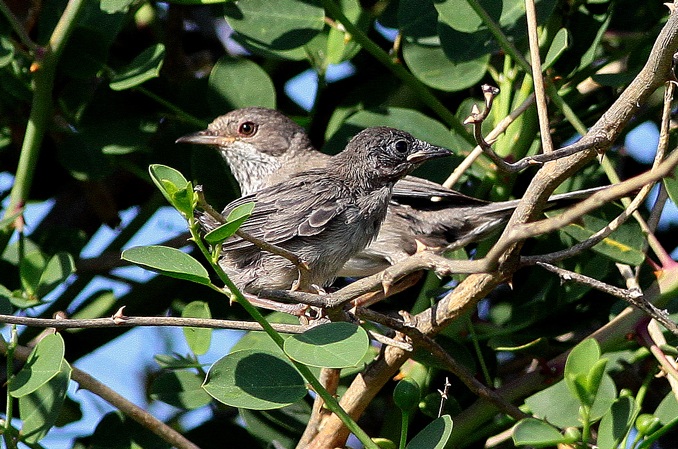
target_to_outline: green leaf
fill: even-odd
[[[9,392],[14,398],[19,398],[28,394],[32,393],[45,384],[62,370],[62,364],[64,361],[65,346],[61,335],[57,333],[48,335],[39,342],[31,352],[25,364],[19,372],[9,381]]]
[[[135,0],[100,0],[100,6],[101,10],[107,13],[111,14],[120,12],[125,13],[128,11],[129,7]]]
[[[226,219],[226,222],[205,235],[205,240],[212,245],[222,242],[233,235],[250,216],[255,206],[255,202],[249,202],[251,203],[242,204],[231,211]]]
[[[403,58],[414,75],[423,83],[433,88],[449,92],[456,92],[475,85],[482,79],[486,72],[490,58],[490,54],[482,54],[470,60],[451,60],[441,45],[441,41],[435,38],[422,43],[412,40],[405,40],[403,47]],[[452,31],[441,32],[446,39],[445,43],[448,47],[479,49],[479,41],[472,40],[472,36]]]
[[[528,445],[536,447],[541,447],[552,446],[566,442],[567,438],[562,435],[558,429],[547,423],[541,420],[533,418],[527,418],[518,422],[514,428],[512,437],[515,445],[520,446]]]
[[[44,255],[39,250],[25,254],[19,264],[21,281],[23,289],[30,295],[37,295],[38,290],[40,283],[40,279],[42,274],[45,269],[47,261]]]
[[[577,396],[583,404],[591,406],[596,393],[589,390],[588,379],[589,373],[594,369],[600,358],[600,348],[596,340],[590,338],[584,340],[574,347],[568,356],[564,370],[564,378],[571,392]]]
[[[443,415],[430,423],[415,436],[406,446],[407,449],[443,449],[448,441],[452,431],[453,425],[452,418],[448,415]]]
[[[635,402],[632,397],[624,396],[616,399],[608,411],[602,418],[599,426],[597,444],[600,449],[617,449],[629,430],[633,422],[633,418],[635,411]]]
[[[187,280],[205,285],[211,284],[207,270],[193,257],[177,249],[163,246],[146,246],[144,247],[134,247],[123,251],[121,257],[123,259],[145,268],[174,278]]]
[[[259,410],[279,408],[293,403],[303,398],[307,393],[304,380],[289,361],[272,354],[255,350],[244,350],[229,354],[218,361],[211,367],[203,387],[211,396],[223,403],[231,406]]]
[[[344,322],[322,324],[314,327],[301,334],[291,336],[285,341],[284,350],[291,358],[307,365],[331,368],[342,368],[355,366],[362,360],[369,347],[369,338],[365,330],[355,324]]]
[[[276,93],[272,80],[262,68],[251,60],[241,58],[237,59],[224,55],[214,66],[209,77],[209,89],[207,99],[211,109],[216,114],[222,114],[224,111],[251,106],[257,106],[275,108],[276,104]],[[247,83],[242,82],[247,79]]]
[[[600,348],[596,340],[589,338],[582,341],[573,348],[568,356],[564,370],[564,375],[573,375],[582,374],[587,375],[600,358]]]
[[[211,341],[212,329],[206,328],[183,327],[184,336],[189,346],[194,353],[198,355],[205,354],[209,349]],[[196,318],[211,319],[211,313],[208,304],[202,301],[193,301],[185,306],[182,312],[182,317],[189,318]]]
[[[626,224],[596,245],[592,249],[600,254],[606,255],[616,261],[636,266],[645,262],[645,255],[640,249],[642,244],[641,233],[635,225]],[[561,230],[571,236],[578,241],[583,241],[589,238],[596,232],[608,224],[608,220],[589,215],[585,215],[578,224],[571,224]]]
[[[678,168],[677,166],[671,176],[666,177],[662,180],[666,189],[670,199],[675,203],[673,204],[678,204]]]
[[[669,392],[656,409],[654,415],[659,418],[660,422],[665,425],[666,425],[675,419],[678,415],[678,401],[672,391]]]
[[[289,50],[305,45],[323,29],[325,16],[323,8],[315,2],[309,2],[301,0],[279,0],[272,2],[265,0],[249,0],[245,2],[232,2],[225,5],[224,9],[225,17],[230,26],[234,29],[245,44],[254,43],[270,51]]]
[[[150,395],[153,399],[158,400],[179,408],[189,410],[195,409],[201,407],[210,403],[212,399],[205,391],[202,387],[203,379],[195,373],[184,370],[162,372],[153,382],[150,389]]]
[[[542,66],[542,70],[545,70],[551,67],[560,57],[568,47],[569,35],[568,30],[564,28],[559,29],[554,38],[549,49]]]
[[[23,423],[21,431],[24,443],[34,444],[41,440],[55,424],[59,416],[66,397],[72,370],[69,364],[63,359],[61,369],[57,374],[30,394],[24,395],[19,398],[19,415]]]
[[[163,63],[165,52],[165,48],[163,44],[157,44],[148,48],[132,60],[129,65],[116,73],[112,78],[110,84],[110,88],[117,91],[129,89],[137,86],[152,78],[158,77]]]
[[[580,427],[579,417],[580,401],[571,391],[564,379],[555,384],[527,398],[525,402],[536,418],[543,419],[560,428],[573,427]],[[595,422],[607,412],[617,396],[617,391],[614,382],[609,375],[604,375],[590,413],[591,422]]]
[[[586,378],[586,386],[587,390],[590,395],[595,396],[602,380],[603,375],[604,375],[608,360],[606,359],[599,359],[594,365],[589,372]]]
[[[184,356],[177,354],[168,355],[166,354],[154,354],[154,359],[161,368],[173,370],[180,369],[195,368],[197,369],[203,367],[192,354]]]
[[[300,435],[302,435],[309,421],[311,413],[311,407],[306,401],[298,401],[293,404],[279,409],[267,410],[263,411],[257,410],[239,409],[239,414],[245,424],[247,429],[257,440],[265,442],[275,441],[280,444],[281,448],[291,448],[296,446]]]
[[[1,68],[11,63],[14,57],[14,47],[11,42],[8,38],[4,36],[0,36],[0,68]]]
[[[8,289],[3,285],[0,284],[0,314],[9,315],[13,313],[13,310],[11,302],[12,300],[13,292]]]
[[[149,166],[149,173],[151,178],[168,202],[186,216],[192,215],[194,204],[194,197],[191,184],[186,179],[180,172],[170,167],[159,164],[153,164]],[[188,193],[190,191],[190,198]]]
[[[40,277],[39,286],[37,294],[41,297],[53,290],[57,285],[65,281],[71,274],[75,272],[75,263],[72,256],[69,253],[61,252],[56,254],[50,259]]]

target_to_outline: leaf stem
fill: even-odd
[[[405,449],[408,431],[409,421],[410,414],[401,409],[401,428],[399,445],[399,449]]]
[[[14,435],[14,430],[11,424],[13,416],[13,409],[14,399],[10,394],[9,384],[8,386],[6,396],[6,413],[3,437],[7,448],[11,448],[16,447],[13,437]],[[12,325],[10,332],[10,340],[7,346],[7,351],[6,355],[7,359],[6,364],[8,382],[13,378],[14,374],[13,359],[14,361],[14,352],[17,345],[17,325]]]

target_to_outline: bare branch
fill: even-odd
[[[542,152],[545,154],[553,153],[553,143],[551,139],[548,114],[546,96],[540,56],[540,50],[537,31],[537,27],[536,10],[534,0],[525,0],[526,15],[530,53],[530,60],[535,94],[542,147]]]
[[[544,263],[538,263],[538,265],[554,273],[558,274],[562,281],[574,281],[591,287],[623,300],[638,308],[660,323],[669,331],[678,337],[678,325],[670,319],[667,312],[658,309],[644,298],[642,291],[638,290],[626,290],[605,283],[596,279],[548,264]]]

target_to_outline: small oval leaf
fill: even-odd
[[[149,270],[157,272],[172,277],[187,280],[201,284],[206,285],[210,283],[208,272],[195,258],[177,249],[163,246],[146,246],[142,247],[134,247],[123,251],[121,257],[126,260]]]
[[[110,89],[118,91],[135,87],[150,79],[158,77],[163,63],[165,52],[165,48],[163,44],[157,44],[146,49],[136,57],[132,61],[129,65],[117,73],[112,79],[110,83]]]
[[[272,354],[255,350],[244,350],[229,354],[213,364],[209,371],[203,387],[212,397],[221,402],[230,406],[258,410],[274,409],[289,405],[303,398],[307,393],[304,380],[291,363]]]
[[[34,444],[41,440],[55,424],[59,416],[66,397],[72,371],[70,365],[63,359],[60,371],[52,378],[32,393],[19,398],[19,415],[23,423],[21,431],[25,443]]]
[[[150,394],[153,399],[158,400],[179,408],[190,410],[201,407],[210,403],[212,399],[205,391],[202,387],[203,379],[195,373],[185,370],[175,370],[177,371],[164,372],[154,380],[150,390]]]
[[[406,449],[443,449],[448,441],[452,431],[453,425],[453,421],[449,415],[443,415],[430,423],[422,430],[407,444]]]
[[[38,292],[38,296],[43,296],[51,291],[59,284],[66,280],[71,274],[75,272],[75,263],[72,256],[70,254],[63,252],[59,252],[50,259],[40,277]]]
[[[251,203],[242,204],[231,211],[226,219],[226,222],[205,235],[205,240],[212,245],[219,243],[232,236],[250,216],[255,206],[255,202],[249,202]]]
[[[183,329],[184,336],[189,346],[194,353],[198,355],[205,354],[209,349],[211,341],[212,329],[207,328],[185,327]],[[182,317],[211,319],[211,313],[208,304],[202,301],[194,301],[186,305],[182,312]]]
[[[31,352],[23,368],[9,381],[9,392],[14,398],[19,398],[35,391],[55,376],[61,371],[64,360],[64,342],[60,334],[51,334],[42,339]]]
[[[331,368],[343,368],[355,366],[361,362],[369,347],[369,338],[365,330],[354,324],[342,322],[318,325],[300,334],[291,336],[285,341],[284,350],[291,358],[307,365]]]
[[[560,443],[566,442],[566,438],[562,435],[558,429],[543,421],[533,418],[526,418],[517,423],[513,430],[513,440],[515,445],[519,446],[528,445],[536,447],[540,447],[553,446]]]

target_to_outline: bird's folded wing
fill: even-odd
[[[279,184],[245,197],[240,198],[226,206],[222,215],[227,215],[234,208],[241,204],[254,201],[255,206],[251,216],[244,222],[240,229],[251,236],[271,244],[277,245],[296,237],[306,237],[320,234],[332,221],[335,217],[344,212],[349,203],[346,199],[346,195],[342,195],[343,186],[337,183],[314,183],[312,186],[305,182],[301,181]],[[224,242],[222,248],[226,250],[240,249],[252,245],[236,236]],[[299,194],[302,188],[305,194]]]
[[[425,206],[424,202],[436,203],[441,207],[445,205],[465,206],[486,204],[487,202],[476,198],[470,197],[431,181],[421,178],[411,176],[407,176],[395,184],[392,196],[392,201],[397,203],[414,205]]]

